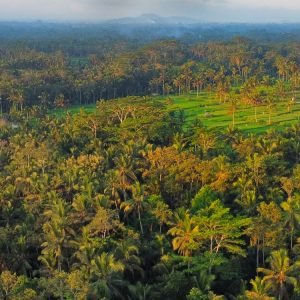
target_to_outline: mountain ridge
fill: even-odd
[[[164,24],[169,25],[167,24],[174,25],[181,25],[179,24],[186,25],[192,24],[203,23],[199,20],[194,19],[189,17],[179,16],[163,17],[156,14],[152,14],[150,13],[148,14],[143,14],[139,16],[133,17],[127,17],[115,19],[104,21],[104,23],[108,24],[133,25],[137,24],[148,25],[160,25]]]

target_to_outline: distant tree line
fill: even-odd
[[[168,40],[156,41],[140,46],[132,45],[132,41],[117,40],[105,41],[88,51],[89,41],[80,42],[74,53],[65,52],[60,49],[56,49],[54,39],[51,52],[44,49],[42,40],[36,42],[39,46],[30,47],[26,45],[10,42],[4,43],[1,48],[0,57],[0,84],[1,110],[7,112],[11,109],[18,110],[36,105],[43,107],[63,106],[75,104],[83,105],[93,103],[100,99],[113,99],[133,95],[149,95],[154,94],[163,95],[188,93],[192,91],[198,94],[202,90],[217,92],[221,100],[234,88],[243,91],[250,100],[255,102],[255,95],[249,96],[256,86],[275,86],[277,95],[281,97],[287,91],[294,94],[299,85],[299,43],[293,42],[287,44],[254,42],[244,38],[236,38],[226,42],[208,42],[189,44],[179,40]]]

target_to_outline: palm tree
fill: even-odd
[[[217,84],[217,95],[219,98],[219,103],[222,103],[222,100],[225,104],[227,93],[228,95],[229,89],[229,88],[226,82],[220,80]]]
[[[234,130],[235,124],[235,114],[237,110],[238,99],[235,94],[230,93],[229,95],[230,103],[229,112],[232,116],[232,127]]]
[[[295,97],[291,97],[293,98],[287,102],[287,109],[288,113],[290,113],[292,109],[292,107],[296,104]]]
[[[86,276],[90,275],[91,266],[91,262],[95,255],[97,249],[96,248],[92,238],[89,233],[89,231],[87,227],[83,227],[81,236],[76,238],[76,240],[74,240],[70,241],[70,245],[72,245],[78,251],[75,251],[74,256],[78,261],[78,263],[74,263],[72,267],[79,266],[84,270],[85,270]]]
[[[245,167],[246,167],[248,178],[253,182],[258,192],[259,190],[261,185],[263,184],[265,175],[265,168],[264,157],[258,154],[259,153],[254,153],[254,155],[246,157]]]
[[[194,280],[197,288],[203,292],[203,293],[208,294],[211,289],[211,286],[215,279],[215,275],[211,274],[210,270],[201,269],[199,273],[194,276],[193,277]]]
[[[186,139],[185,139],[183,134],[177,132],[174,136],[173,139],[173,147],[180,152],[186,147],[187,143]]]
[[[162,232],[162,228],[163,224],[168,224],[170,221],[172,214],[172,212],[167,204],[160,200],[159,200],[155,203],[155,207],[151,210],[152,212],[152,213],[158,221],[159,223],[159,229],[160,235]]]
[[[284,211],[285,221],[285,225],[287,225],[290,231],[290,249],[294,248],[293,247],[293,244],[294,232],[296,228],[300,222],[300,198],[298,197],[289,197],[286,201],[281,203],[281,207],[282,207]]]
[[[195,148],[200,148],[202,156],[203,159],[207,158],[208,152],[215,147],[216,141],[216,139],[214,135],[207,132],[203,132],[202,130],[199,130],[195,135],[193,138],[193,143],[195,146]]]
[[[55,192],[48,193],[51,203],[47,209],[45,210],[44,214],[49,220],[44,223],[43,228],[45,241],[41,244],[43,248],[42,255],[38,258],[48,266],[48,261],[55,257],[57,269],[60,272],[62,269],[62,263],[64,258],[63,253],[63,249],[67,242],[68,232],[70,229],[68,226],[68,213],[67,206],[64,200],[58,196]]]
[[[117,243],[117,246],[115,250],[115,256],[124,266],[124,270],[128,270],[133,276],[135,271],[139,272],[142,276],[143,274],[143,269],[140,267],[141,261],[138,255],[139,254],[139,250],[137,246],[135,245],[134,241],[129,239],[125,239]]]
[[[38,259],[45,265],[49,272],[54,272],[56,267],[58,272],[62,272],[62,266],[65,259],[64,253],[64,249],[67,246],[69,237],[73,232],[69,226],[68,213],[68,208],[66,202],[54,192],[51,192],[47,194],[50,201],[50,203],[43,214],[49,219],[43,225],[44,238],[45,240],[42,244],[43,249]],[[60,278],[58,282],[60,291],[64,290],[63,289],[63,280]],[[61,291],[60,299],[63,299],[63,295]]]
[[[201,88],[204,82],[204,79],[202,74],[201,73],[197,73],[194,77],[193,79],[193,83],[192,84],[195,89],[196,87],[197,93],[197,98],[199,95],[199,91]]]
[[[250,283],[252,286],[252,287],[251,291],[246,291],[245,296],[246,294],[247,300],[273,300],[274,298],[268,295],[271,289],[271,285],[269,282],[265,282],[262,278],[258,277],[257,277],[253,280],[252,278],[250,282]]]
[[[129,154],[125,154],[120,156],[115,159],[116,169],[116,176],[118,180],[118,185],[122,192],[124,197],[125,202],[126,200],[126,190],[130,187],[131,183],[137,180],[136,176],[134,172],[132,159]]]
[[[143,226],[141,218],[141,213],[147,205],[146,201],[146,194],[145,196],[144,186],[137,182],[132,187],[132,196],[130,200],[124,201],[121,205],[121,210],[122,208],[127,215],[133,211],[137,213],[140,227],[141,234],[143,235],[144,233]]]
[[[181,210],[174,214],[175,220],[174,226],[167,233],[174,237],[173,242],[172,240],[173,249],[178,251],[181,255],[186,256],[191,256],[192,252],[198,247],[199,243],[199,228],[196,223],[194,218],[190,216],[189,212]]]
[[[269,259],[270,269],[262,268],[258,268],[257,271],[264,274],[263,281],[271,284],[272,288],[276,294],[279,300],[283,299],[284,295],[286,294],[286,290],[287,286],[297,287],[297,278],[293,276],[295,272],[300,270],[300,262],[296,262],[295,264],[291,264],[286,249],[281,249],[276,251],[271,252],[271,255]]]
[[[173,80],[173,84],[177,89],[178,87],[178,95],[181,95],[182,89],[182,88],[184,85],[185,81],[183,75],[179,75],[178,77]]]
[[[128,287],[130,296],[129,299],[132,300],[148,300],[153,299],[152,296],[152,287],[147,284],[145,285],[140,282],[138,282],[133,285],[129,285]]]
[[[4,300],[17,299],[30,299],[25,296],[25,294],[28,290],[25,285],[26,284],[24,280],[20,280],[21,278],[16,275],[16,274],[9,271],[2,271],[0,274],[0,298]],[[36,294],[34,293],[32,295],[35,299]],[[30,288],[30,291],[34,291],[32,290]]]
[[[269,118],[268,121],[268,125],[271,125],[272,121],[271,119],[273,110],[274,110],[276,106],[275,98],[274,96],[270,96],[268,97],[267,98],[266,104],[268,111]]]
[[[242,95],[242,97],[245,103],[248,104],[252,105],[254,108],[254,118],[256,123],[258,122],[257,113],[257,108],[262,102],[261,97],[262,99],[262,97],[261,93],[257,91],[257,83],[255,80],[251,79],[247,81],[246,82],[241,89]]]
[[[24,91],[20,88],[15,88],[14,90],[13,88],[9,96],[9,99],[12,103],[14,107],[18,107],[19,105],[21,112],[23,109],[23,105],[25,100],[24,97]]]
[[[122,276],[124,269],[124,265],[120,262],[116,260],[112,254],[102,253],[101,255],[94,258],[91,262],[91,277],[90,275],[91,289],[93,294],[101,297],[110,298],[114,296],[118,299],[123,299],[123,298],[120,292],[120,287],[122,287],[124,283]]]
[[[216,173],[215,178],[215,182],[213,183],[213,187],[217,190],[223,192],[225,192],[227,187],[226,188],[226,183],[230,176],[230,166],[228,162],[228,158],[224,155],[220,155],[214,159],[215,167],[215,171]]]
[[[257,198],[257,193],[255,189],[247,188],[246,188],[235,201],[238,204],[242,207],[245,211],[246,212],[250,214],[256,208],[258,197]],[[235,184],[239,184],[241,179],[242,178],[239,178],[237,183]]]

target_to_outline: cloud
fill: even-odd
[[[94,16],[100,13],[104,18],[119,17],[137,15],[149,13],[155,13],[161,15],[167,16],[182,15],[189,15],[194,12],[205,9],[205,8],[217,3],[223,3],[227,0],[84,0],[75,0],[75,2],[81,3],[85,7],[84,11],[89,13]]]
[[[213,21],[238,21],[242,20],[247,21],[251,20],[262,21],[275,21],[279,18],[294,21],[299,20],[298,16],[300,11],[300,1],[292,0],[255,0],[248,1],[242,0],[0,0],[0,19],[24,19],[81,20],[97,20],[133,16],[148,13],[155,13],[164,16],[188,16],[204,20]]]
[[[55,18],[76,19],[81,18],[104,19],[149,13],[158,13],[162,15],[179,15],[188,14],[193,11],[198,10],[217,2],[222,2],[225,0],[8,0],[0,0],[0,18],[7,17],[17,18],[24,17],[55,19]]]

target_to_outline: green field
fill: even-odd
[[[232,114],[230,111],[230,103],[220,103],[215,94],[213,93],[201,92],[198,97],[195,95],[170,96],[172,104],[171,102],[165,100],[168,98],[157,97],[157,101],[165,101],[167,103],[168,110],[176,110],[180,109],[184,110],[186,119],[187,125],[197,118],[200,118],[204,125],[212,129],[223,129],[232,125]],[[273,109],[271,115],[271,125],[268,124],[269,118],[269,113],[268,108],[264,105],[257,106],[257,123],[254,115],[255,109],[252,105],[238,104],[235,114],[235,128],[245,132],[257,133],[261,133],[271,128],[275,128],[281,130],[287,126],[299,122],[300,118],[300,103],[296,104],[291,107],[291,112],[288,112],[287,107],[287,100],[283,101],[279,101]],[[82,109],[89,113],[93,112],[95,109],[95,105],[80,106],[73,106],[67,109],[55,109],[52,113],[59,117],[63,115],[68,111],[73,114],[78,112]]]
[[[64,116],[67,113],[76,114],[83,110],[87,113],[91,113],[95,112],[96,106],[95,104],[90,104],[86,105],[81,105],[83,106],[78,105],[74,105],[70,107],[66,108],[58,108],[54,109],[51,111],[51,115],[53,115],[59,118]]]
[[[257,106],[257,123],[255,119],[255,107],[243,104],[238,104],[235,114],[235,128],[239,129],[245,132],[261,133],[272,127],[280,130],[291,124],[299,122],[300,118],[300,104],[296,104],[291,108],[291,112],[287,112],[287,101],[281,101],[276,104],[271,113],[271,120],[272,124],[268,126],[269,116],[268,108],[264,105]],[[193,95],[178,96],[172,97],[173,103],[170,109],[184,109],[187,123],[191,122],[197,117],[209,128],[226,128],[232,124],[232,114],[230,111],[230,103],[220,103],[214,94],[211,94],[203,92],[198,97]]]

